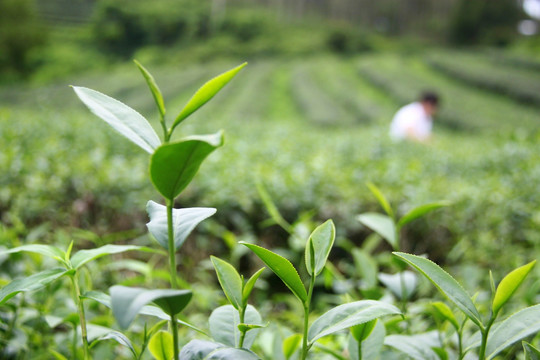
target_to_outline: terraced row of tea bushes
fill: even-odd
[[[468,52],[468,53],[453,51],[443,51],[429,54],[426,58],[426,63],[435,69],[444,73],[449,76],[463,81],[470,85],[500,93],[508,96],[526,104],[530,104],[540,106],[540,71],[528,70],[521,69],[514,66],[506,66],[491,60],[489,57]]]
[[[442,124],[448,127],[470,131],[477,130],[503,134],[520,129],[537,129],[539,125],[539,117],[537,109],[517,104],[511,99],[503,96],[480,91],[473,87],[465,85],[428,68],[413,57],[383,56],[375,56],[362,58],[358,63],[358,67],[361,74],[376,86],[384,90],[398,102],[404,104],[416,99],[420,92],[430,88],[439,92],[442,98],[442,108],[438,118]]]

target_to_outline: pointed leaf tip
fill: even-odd
[[[245,61],[244,63],[226,72],[219,75],[205,83],[192,97],[184,107],[174,122],[172,128],[174,128],[189,116],[201,107],[220,91],[226,84],[232,80],[238,72],[248,64]]]

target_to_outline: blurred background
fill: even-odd
[[[210,241],[214,252],[224,252],[233,247],[236,240],[249,238],[290,249],[286,232],[264,221],[269,217],[254,184],[261,182],[288,222],[335,218],[341,243],[362,244],[371,233],[356,220],[357,213],[382,210],[365,184],[375,182],[400,215],[419,204],[448,199],[452,204],[403,229],[404,251],[427,252],[431,258],[451,264],[469,260],[493,269],[501,251],[505,251],[505,271],[540,255],[540,146],[540,0],[248,0],[39,0],[0,0],[0,191],[1,245],[13,246],[22,242],[89,242],[106,243],[145,235],[145,201],[158,198],[147,178],[148,156],[111,131],[79,102],[68,85],[87,86],[119,99],[144,114],[158,130],[158,114],[142,77],[131,60],[136,58],[153,73],[165,96],[170,120],[204,81],[246,60],[250,65],[210,103],[183,125],[183,135],[226,130],[226,146],[212,155],[177,206],[209,206],[219,208],[215,218],[200,228],[197,242],[185,246],[193,261],[207,258]],[[388,137],[389,124],[397,108],[412,101],[427,87],[440,93],[443,104],[435,119],[433,140],[430,144],[392,143]]]

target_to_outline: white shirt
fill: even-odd
[[[426,140],[430,137],[432,128],[432,118],[425,111],[423,105],[419,102],[415,102],[401,108],[395,115],[390,126],[390,135],[392,139],[397,140],[405,139],[409,137],[418,140]]]

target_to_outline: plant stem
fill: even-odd
[[[480,348],[479,360],[481,360],[485,359],[485,354],[487,343],[488,335],[491,327],[496,318],[496,314],[492,314],[492,315],[488,323],[484,329],[481,329],[482,339],[481,345]]]
[[[363,341],[361,340],[359,341],[358,342],[358,360],[362,360],[362,343]]]
[[[307,356],[310,346],[307,339],[308,335],[309,318],[310,306],[314,286],[315,282],[315,276],[311,276],[308,295],[306,302],[304,302],[304,317],[303,338],[302,353],[301,360],[306,360]]]
[[[167,207],[167,213],[168,235],[168,248],[169,258],[170,274],[170,278],[171,288],[176,289],[177,287],[176,262],[176,251],[174,241],[173,216],[173,201],[167,199],[166,203]]]
[[[239,312],[240,322],[242,325],[245,321],[245,312],[247,308],[247,305],[241,308],[243,309]],[[239,344],[238,347],[241,348],[243,347],[244,342],[247,331],[242,331],[241,334],[241,336],[239,340]]]
[[[77,279],[77,272],[70,277],[72,281],[75,294],[75,299],[78,309],[79,317],[83,347],[84,356],[84,360],[90,359],[89,354],[89,349],[88,342],[86,321],[84,308],[83,303],[81,299],[81,293],[79,285]]]
[[[174,360],[179,360],[178,338],[178,328],[175,315],[171,315],[171,324],[170,324],[173,337],[174,356]]]
[[[164,136],[164,142],[167,143],[168,143],[170,139],[170,134],[169,136],[168,132],[164,116],[163,116],[160,111],[160,123],[162,127]]]

